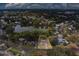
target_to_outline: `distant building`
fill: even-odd
[[[0,27],[0,35],[3,35],[3,31]]]
[[[6,36],[6,32],[1,28],[0,29],[0,40],[2,37],[5,38],[2,36]]]
[[[33,27],[32,26],[26,27],[21,27],[20,23],[19,25],[18,23],[15,27],[14,32],[23,32],[28,31],[32,31]]]
[[[53,44],[55,45],[59,45],[63,44],[66,45],[70,43],[65,39],[64,39],[62,34],[58,34],[56,38],[53,40]]]

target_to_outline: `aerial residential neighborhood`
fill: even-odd
[[[18,4],[15,6],[14,4],[10,5],[12,4],[6,4],[6,6],[4,6],[8,9],[0,9],[0,55],[3,56],[30,56],[28,55],[33,56],[74,56],[72,55],[77,56],[79,56],[79,11],[78,7],[74,7],[73,8],[71,4],[66,4],[68,5],[62,4],[46,4],[48,5],[40,4],[22,4],[23,7],[29,7],[26,9],[22,9],[18,8],[17,10]],[[69,5],[70,6],[72,7],[72,10],[69,9]],[[60,9],[59,5],[60,6],[64,7]],[[47,6],[46,9],[43,7]],[[64,8],[67,8],[66,11]],[[59,7],[57,10],[57,6]],[[14,9],[11,8],[14,7]],[[31,10],[31,7],[34,7],[32,8]],[[36,8],[37,9],[33,9],[34,8]],[[51,8],[48,7],[50,6]],[[21,5],[20,3],[19,5]],[[39,9],[38,7],[39,5]],[[52,9],[53,8],[55,9]]]

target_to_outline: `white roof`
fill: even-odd
[[[15,28],[14,32],[22,32],[26,31],[30,31],[34,28],[32,26],[26,27],[21,27],[21,25],[16,25]]]

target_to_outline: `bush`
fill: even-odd
[[[17,56],[21,55],[21,51],[15,48],[10,48],[9,51],[13,53],[13,54]]]
[[[69,41],[75,43],[78,39],[79,41],[79,39],[78,35],[74,34],[70,35],[66,37]]]
[[[69,49],[57,47],[52,48],[54,49],[48,50],[47,51],[47,55],[50,56],[75,56],[74,52]]]
[[[40,35],[39,38],[42,39],[40,38],[44,39],[48,39],[47,38],[45,35]]]

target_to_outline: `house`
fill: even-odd
[[[3,35],[3,31],[0,27],[0,36]]]
[[[59,45],[63,44],[64,45],[68,45],[70,43],[65,39],[64,39],[62,34],[58,34],[56,38],[54,40],[53,38],[52,44],[55,45]]]

